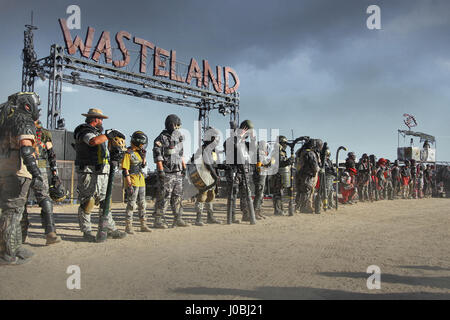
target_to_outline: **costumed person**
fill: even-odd
[[[313,205],[313,201],[315,186],[317,185],[318,175],[320,168],[320,155],[323,145],[322,139],[309,139],[296,153],[296,161],[297,173],[295,178],[296,182],[297,190],[296,205],[301,213],[314,213]]]
[[[357,169],[357,177],[356,182],[357,180],[358,189],[359,201],[362,201],[361,202],[370,200],[369,195],[369,184],[370,178],[369,159],[368,154],[364,153],[361,158],[358,164]]]
[[[111,212],[107,212],[104,216],[105,201],[110,169],[110,157],[106,142],[113,139],[118,136],[123,135],[118,131],[114,129],[106,130],[103,135],[103,120],[108,118],[99,108],[90,108],[88,112],[81,115],[86,116],[85,123],[78,125],[74,131],[76,156],[75,165],[78,178],[77,182],[78,200],[80,204],[78,210],[78,215],[80,230],[83,234],[83,238],[90,242],[95,242],[97,237],[92,234],[91,217],[92,211],[96,205],[99,205],[99,230],[106,229],[109,236],[115,239],[120,239],[125,237],[126,233],[118,230],[113,219]]]
[[[203,144],[191,158],[191,162],[197,166],[204,166],[211,176],[214,182],[214,183],[201,189],[197,195],[195,205],[196,215],[195,226],[204,226],[202,219],[203,210],[206,204],[207,216],[206,224],[221,224],[214,216],[214,208],[213,206],[216,194],[215,192],[219,179],[217,172],[218,156],[216,152],[216,147],[220,142],[220,133],[214,128],[208,127],[205,133]]]
[[[181,128],[181,120],[176,114],[171,114],[165,118],[165,128],[154,141],[153,154],[154,162],[156,163],[159,180],[159,195],[156,204],[154,228],[166,229],[168,227],[165,221],[165,215],[169,205],[171,206],[174,216],[173,227],[186,227],[190,225],[182,219],[182,207],[183,177],[185,176],[186,166],[183,156],[183,142],[184,138],[179,129]]]
[[[52,136],[50,131],[42,127],[41,122],[39,120],[35,121],[36,131],[35,153],[37,157],[37,164],[42,176],[44,182],[41,188],[39,183],[36,187],[33,182],[30,187],[28,199],[32,191],[37,202],[41,208],[41,217],[42,225],[45,231],[46,239],[46,245],[54,244],[61,242],[61,238],[56,233],[56,229],[53,211],[53,205],[52,200],[57,201],[61,201],[65,199],[65,192],[57,173],[56,155],[53,149]],[[22,236],[22,242],[24,243],[28,234],[28,230],[29,224],[27,207],[26,204],[21,222]],[[49,187],[47,169],[48,164],[51,174],[51,192],[49,195]]]
[[[283,181],[282,175],[289,174],[290,177],[291,170],[291,166],[293,163],[293,159],[287,155],[287,151],[286,151],[288,140],[286,137],[282,135],[278,137],[277,145],[276,143],[275,148],[278,148],[278,172],[271,177],[274,179],[273,200],[274,211],[274,215],[281,216],[285,215],[283,208],[283,202],[282,198],[283,190],[287,189],[289,193],[289,187]],[[290,178],[288,179],[286,178],[290,184]]]
[[[146,189],[145,176],[142,171],[146,166],[146,148],[148,144],[148,137],[143,131],[135,131],[131,137],[131,144],[127,149],[123,158],[121,166],[124,178],[124,185],[127,196],[126,219],[125,218],[126,227],[125,232],[129,234],[134,234],[133,225],[133,214],[137,206],[140,222],[140,232],[151,232],[147,225],[147,218],[146,209],[147,205],[146,200]]]
[[[8,97],[8,101],[0,106],[0,207],[1,211],[0,218],[0,265],[18,265],[30,261],[34,253],[22,246],[22,235],[20,223],[27,198],[28,192],[32,181],[36,188],[44,188],[43,178],[36,161],[34,144],[36,139],[35,121],[39,120],[39,112],[40,98],[35,92],[18,92]]]

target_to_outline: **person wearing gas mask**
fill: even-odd
[[[203,209],[206,204],[207,218],[206,222],[209,224],[221,224],[214,216],[214,210],[213,205],[216,195],[215,190],[219,180],[216,169],[219,160],[215,148],[219,143],[220,136],[219,131],[209,126],[206,131],[203,144],[192,157],[191,162],[197,164],[202,163],[209,172],[214,180],[214,184],[200,190],[196,197],[195,208],[197,214],[195,224],[197,226],[203,226],[202,217]]]
[[[183,156],[183,136],[180,131],[181,125],[181,120],[176,114],[170,114],[165,121],[165,128],[154,141],[153,154],[154,162],[156,163],[159,182],[159,194],[156,205],[154,227],[164,229],[169,228],[164,220],[167,209],[170,202],[174,216],[173,227],[185,227],[190,226],[182,218],[182,206],[183,180],[186,170],[186,165]]]
[[[36,136],[35,153],[37,157],[37,164],[41,173],[44,183],[41,189],[38,184],[36,187],[33,182],[30,187],[30,191],[32,191],[37,202],[41,208],[41,215],[42,225],[45,231],[46,239],[46,245],[54,244],[61,242],[61,238],[57,236],[54,218],[52,200],[57,201],[62,201],[65,197],[65,193],[60,180],[57,174],[56,156],[53,148],[51,131],[43,128],[39,120],[35,121],[36,131]],[[22,242],[25,242],[27,237],[29,224],[27,207],[26,204],[21,222],[22,234]],[[47,169],[47,165],[49,166],[51,174],[51,194],[49,194],[49,187]],[[58,193],[58,198],[54,196]]]
[[[293,159],[287,155],[287,151],[286,151],[288,140],[285,136],[280,135],[277,142],[276,147],[278,150],[278,172],[272,176],[274,180],[273,202],[274,210],[274,215],[281,216],[285,215],[283,208],[283,203],[282,198],[283,190],[289,190],[289,186],[286,184],[290,184],[290,180],[291,166],[293,163]],[[283,178],[282,173],[284,176]]]
[[[124,178],[124,184],[127,195],[126,220],[125,218],[126,226],[125,232],[129,234],[134,234],[133,226],[133,213],[137,205],[140,223],[140,232],[151,232],[146,223],[147,219],[146,208],[146,190],[145,177],[142,170],[146,165],[146,148],[148,144],[148,137],[143,131],[135,131],[131,137],[131,144],[127,149],[123,158],[121,166]]]
[[[320,152],[322,151],[323,143],[322,139],[310,139],[296,152],[297,162],[297,172],[296,176],[297,194],[296,205],[301,213],[314,213],[313,204],[314,191],[317,183],[318,175],[321,163],[320,162]]]
[[[35,123],[39,118],[39,112],[40,98],[35,92],[18,92],[8,97],[8,101],[0,106],[0,207],[1,211],[0,218],[0,265],[18,265],[30,261],[34,253],[22,246],[22,235],[20,223],[31,183],[37,188],[44,189],[44,183],[43,178],[36,161],[35,150],[36,134]]]
[[[106,221],[99,220],[99,230],[107,230],[108,236],[118,240],[125,237],[126,233],[118,230],[110,213],[104,216],[105,200],[108,181],[108,176],[110,169],[110,159],[106,141],[113,139],[118,136],[124,135],[115,129],[106,130],[103,134],[103,120],[108,118],[100,109],[92,108],[87,113],[81,114],[86,118],[84,123],[77,126],[74,132],[76,156],[75,165],[78,178],[78,183],[77,187],[79,204],[78,212],[79,226],[85,240],[92,242],[96,241],[96,237],[92,234],[91,223],[91,213],[95,205],[100,204],[99,215],[105,217]]]

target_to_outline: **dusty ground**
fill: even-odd
[[[102,244],[84,242],[78,229],[75,206],[56,206],[55,210],[60,234],[65,242],[49,247],[45,246],[38,214],[32,214],[31,236],[25,246],[37,253],[32,261],[22,266],[0,267],[0,299],[380,299],[450,299],[450,293],[450,199],[444,199],[383,201],[343,206],[337,211],[328,211],[320,215],[297,214],[293,217],[276,217],[272,216],[271,201],[266,199],[264,206],[268,218],[252,226],[247,223],[236,225],[221,225],[155,230],[151,233],[137,233],[122,240],[110,240]],[[381,268],[381,290],[369,290],[365,284],[369,275],[366,271],[371,264]],[[69,276],[66,272],[69,265],[78,265],[81,271],[81,289],[67,290],[66,281]],[[113,212],[120,230],[124,230],[124,204],[115,204]],[[216,204],[219,219],[225,222],[225,207],[223,201]],[[185,202],[185,215],[192,221],[194,216],[192,203]],[[31,212],[37,213],[40,209],[32,207]]]

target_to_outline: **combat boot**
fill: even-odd
[[[83,238],[89,242],[94,242],[96,241],[96,237],[93,235],[91,231],[87,231],[83,233]]]
[[[175,216],[172,227],[187,227],[190,225],[184,221],[181,217],[181,214],[179,214]]]
[[[245,222],[249,222],[250,220],[250,216],[246,211],[244,214],[243,212],[242,221]]]
[[[16,256],[20,258],[25,260],[30,258],[34,256],[35,254],[31,251],[27,249],[22,246],[16,251]]]
[[[236,219],[236,215],[234,211],[232,214],[232,223],[237,224],[241,223],[240,222],[240,220]]]
[[[46,235],[46,245],[49,245],[58,243],[62,241],[60,237],[55,233],[57,232],[51,232],[47,234]]]
[[[212,211],[208,211],[207,214],[207,223],[210,224],[221,224],[221,222],[214,218],[213,213]]]
[[[39,203],[41,210],[41,215],[42,225],[45,230],[46,238],[46,245],[53,244],[61,242],[61,238],[56,234],[56,229],[54,219],[53,208],[53,204],[49,198],[46,198]]]
[[[151,230],[146,224],[146,219],[142,218],[140,220],[140,231],[143,232],[151,232]]]
[[[0,256],[0,265],[20,265],[30,261],[31,259],[31,257],[29,257],[25,259],[19,258],[18,256],[14,257],[9,257],[11,256],[3,255],[5,256]]]
[[[162,217],[157,216],[156,218],[155,216],[155,219],[153,227],[157,229],[167,229],[168,227],[166,223],[162,221]]]
[[[197,213],[196,219],[195,221],[195,225],[198,226],[204,226],[204,223],[202,221],[202,215],[201,213]]]
[[[122,239],[126,237],[127,233],[121,231],[117,229],[113,230],[109,230],[107,233],[107,236],[112,238],[115,239]]]
[[[133,229],[132,222],[131,220],[127,220],[126,223],[125,232],[128,234],[135,234],[134,230]]]

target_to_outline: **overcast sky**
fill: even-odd
[[[448,122],[450,118],[450,1],[336,1],[264,0],[228,1],[203,0],[127,1],[1,1],[0,53],[1,72],[0,83],[0,97],[3,102],[9,94],[20,90],[24,25],[30,23],[30,11],[34,10],[34,24],[40,28],[35,31],[35,47],[38,57],[48,56],[51,44],[65,44],[57,18],[67,18],[66,8],[72,3],[81,7],[81,30],[71,30],[72,38],[79,34],[84,40],[88,26],[95,28],[94,45],[99,38],[101,31],[110,31],[113,47],[118,47],[113,38],[118,31],[126,30],[133,36],[143,38],[166,50],[176,50],[178,61],[189,62],[193,56],[199,63],[206,58],[212,66],[231,66],[240,78],[240,119],[251,119],[257,128],[277,128],[288,137],[304,135],[323,139],[329,143],[333,156],[338,146],[343,145],[360,157],[362,153],[372,153],[392,160],[396,158],[397,129],[405,129],[403,113],[415,115],[418,125],[414,130],[434,135],[437,140],[437,158],[442,161],[450,159],[450,135]],[[193,122],[198,116],[196,110],[77,86],[64,85],[62,104],[67,129],[72,130],[85,119],[80,115],[93,106],[101,109],[111,118],[104,121],[104,128],[116,128],[129,135],[136,130],[144,130],[152,141],[164,127],[164,118],[171,113],[177,113],[182,119],[184,128],[193,131]],[[368,5],[377,4],[381,10],[381,30],[369,30],[366,25]],[[36,89],[43,101],[43,115],[47,112],[48,82],[36,82]],[[223,130],[228,127],[228,118],[213,112],[210,124]],[[131,44],[130,49],[138,50],[139,46]],[[40,119],[46,124],[46,116]]]

